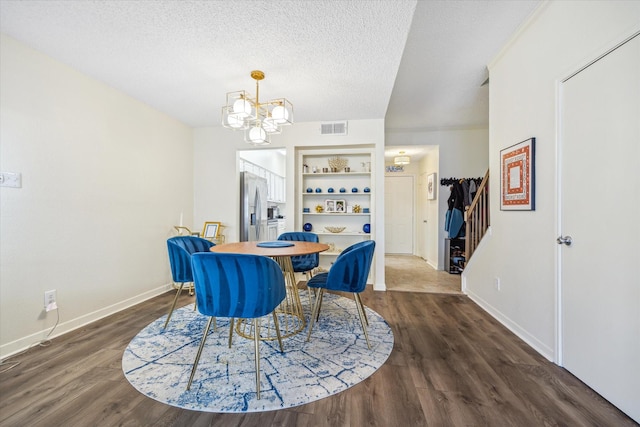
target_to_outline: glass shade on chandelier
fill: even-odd
[[[259,81],[264,79],[264,73],[255,69],[250,76],[256,80],[256,98],[252,98],[245,90],[227,93],[226,105],[222,109],[222,126],[234,130],[242,130],[245,134],[245,142],[256,145],[270,144],[270,135],[282,133],[281,127],[293,124],[293,105],[284,98],[275,99],[263,103],[259,102]]]

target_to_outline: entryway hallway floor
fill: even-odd
[[[385,255],[385,275],[386,289],[390,291],[418,292],[431,293],[456,294],[461,294],[461,276],[457,274],[450,274],[445,271],[437,270],[432,267],[423,259],[419,257],[410,255]]]

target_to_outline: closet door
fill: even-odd
[[[414,240],[414,180],[413,176],[389,176],[385,178],[385,245],[386,253],[393,254],[413,254]]]
[[[561,356],[563,366],[635,420],[640,421],[640,291],[640,277],[638,270],[640,259],[640,91],[640,37],[635,37],[566,81],[561,86],[560,193],[560,222]]]

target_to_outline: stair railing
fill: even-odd
[[[487,230],[490,224],[489,190],[488,186],[489,178],[489,169],[485,175],[468,210],[466,212],[466,261],[468,262]]]

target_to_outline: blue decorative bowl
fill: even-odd
[[[334,193],[334,189],[332,188],[328,188],[328,193]]]
[[[313,189],[309,187],[309,188],[306,189],[307,194],[308,193],[312,193],[313,191]]]
[[[363,225],[363,230],[365,233],[370,233],[370,224],[368,223]]]
[[[353,187],[351,191],[354,193],[357,193],[358,192],[358,188],[354,187]]]
[[[346,191],[347,190],[343,187],[339,189],[340,193],[345,193]]]
[[[369,187],[365,187],[363,191],[366,193],[369,193],[370,192],[370,188]]]
[[[310,223],[305,223],[303,226],[303,230],[307,232],[310,232],[312,229],[312,224]]]
[[[318,188],[315,189],[316,194],[317,193],[321,193],[322,191],[322,189],[318,187]]]
[[[310,208],[303,208],[303,213],[308,213],[310,212]]]

